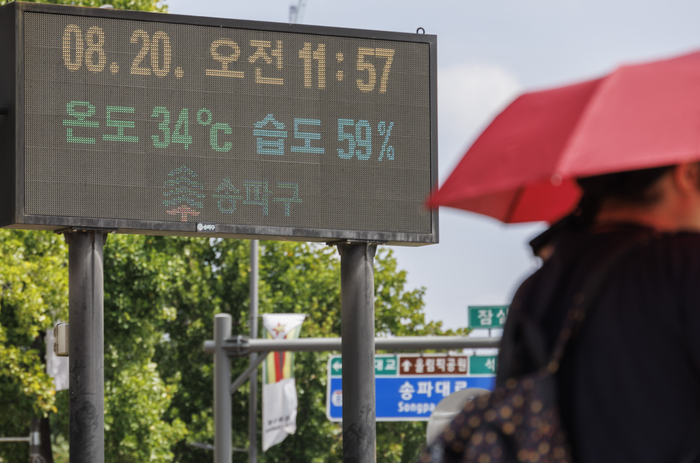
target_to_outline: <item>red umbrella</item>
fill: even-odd
[[[554,221],[571,211],[577,204],[580,194],[574,178],[628,170],[640,169],[700,160],[700,52],[672,59],[636,65],[622,66],[606,77],[560,88],[523,94],[498,115],[471,147],[446,181],[428,200],[429,207],[448,206],[488,215],[508,223],[535,221]]]

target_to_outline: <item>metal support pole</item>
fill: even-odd
[[[28,437],[0,437],[0,443],[9,442],[30,442],[32,438]]]
[[[29,440],[30,446],[29,459],[30,463],[52,463],[54,462],[51,450],[50,427],[48,417],[35,417],[31,419],[30,430],[30,435]]]
[[[32,419],[30,426],[30,462],[41,461],[41,446],[40,423],[40,419],[36,417]]]
[[[259,273],[258,266],[259,261],[258,240],[251,240],[250,251],[250,263],[251,261],[249,297],[250,338],[253,339],[257,338],[258,328],[258,277]],[[250,377],[249,414],[249,463],[257,463],[257,367]],[[255,352],[250,355],[250,365],[256,364],[257,355]]]
[[[376,463],[376,427],[374,357],[375,351],[374,334],[374,274],[373,261],[377,246],[367,243],[349,243],[338,245],[341,261],[341,322],[343,366],[342,386],[344,403],[343,412],[343,463]]]
[[[342,343],[340,338],[306,338],[287,340],[259,339],[251,340],[239,335],[229,338],[223,347],[229,355],[238,357],[248,355],[252,352],[263,353],[287,351],[292,352],[307,352],[340,351]],[[414,336],[392,338],[380,337],[374,339],[375,350],[383,350],[396,351],[400,350],[455,349],[496,348],[500,347],[501,338],[476,338],[456,336]],[[213,354],[215,350],[214,340],[206,340],[203,344],[203,349],[206,353]]]
[[[264,354],[256,358],[255,362],[249,365],[249,367],[231,383],[230,390],[230,394],[234,394],[238,388],[242,386],[252,375],[257,374],[257,370],[260,365],[265,359],[266,354]]]
[[[224,341],[231,335],[232,325],[232,317],[228,314],[216,314],[214,322],[214,339],[216,347],[214,357],[214,416],[215,428],[214,445],[215,463],[232,463],[232,413],[230,387],[231,366],[229,357],[223,347]]]
[[[70,463],[104,463],[104,332],[103,247],[108,234],[97,231],[74,231],[65,234],[69,247],[69,305],[70,339],[69,346],[70,364],[69,377],[70,399]]]

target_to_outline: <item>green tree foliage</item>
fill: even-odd
[[[67,250],[62,237],[51,233],[0,230],[0,411],[0,436],[28,436],[31,417],[56,411],[53,381],[46,373],[43,363],[44,348],[41,334],[52,325],[53,319],[67,319]],[[27,443],[0,444],[0,458],[6,461],[26,461],[28,457]]]
[[[158,359],[159,369],[166,375],[179,374],[181,379],[179,391],[173,398],[172,410],[187,426],[189,433],[187,442],[213,442],[212,407],[212,356],[201,352],[201,341],[212,337],[214,313],[229,312],[234,318],[233,333],[248,334],[249,247],[247,242],[234,240],[214,242],[210,291],[205,290],[202,270],[196,270],[197,281],[179,291],[173,304],[177,309],[177,318],[169,325],[170,343],[163,346]],[[263,242],[261,246],[260,273],[260,311],[272,313],[307,313],[308,317],[302,328],[302,337],[340,336],[340,262],[335,248],[307,243]],[[296,433],[258,458],[262,462],[330,462],[342,460],[342,433],[339,425],[329,422],[325,416],[326,368],[328,353],[307,352],[296,354],[295,370],[300,412]],[[455,334],[441,331],[440,323],[426,322],[423,312],[423,289],[409,291],[405,289],[406,273],[399,270],[390,250],[381,249],[375,261],[376,309],[376,330],[379,335],[408,335]],[[379,423],[378,428],[378,455],[383,462],[406,462],[414,460],[425,439],[425,423]],[[248,446],[247,421],[249,385],[245,384],[233,397],[234,428],[232,437],[234,447],[243,448]],[[212,454],[182,442],[175,447],[176,462],[198,462]],[[171,251],[192,260],[189,265],[197,269],[200,263],[212,257],[203,255],[186,242],[179,242],[183,249]],[[241,374],[248,364],[248,359],[233,359],[233,376]],[[248,461],[245,454],[234,455],[234,461]],[[204,303],[198,300],[199,294],[208,296]]]
[[[105,248],[105,394],[106,461],[115,462],[155,461],[199,462],[211,458],[211,452],[188,445],[194,442],[212,443],[213,362],[211,356],[202,351],[202,342],[212,337],[214,315],[222,311],[233,315],[235,333],[248,334],[249,243],[245,241],[110,235]],[[61,237],[48,233],[3,231],[3,245],[0,249],[0,274],[3,290],[0,308],[3,338],[0,349],[13,349],[24,362],[12,367],[30,373],[8,374],[3,362],[2,399],[18,410],[11,423],[0,421],[0,434],[25,435],[33,412],[59,410],[53,421],[58,444],[67,442],[67,391],[61,391],[54,405],[51,380],[43,372],[39,349],[30,349],[39,332],[49,327],[54,316],[49,310],[57,306],[63,319],[66,314],[66,247]],[[303,337],[340,336],[340,262],[335,248],[309,243],[262,242],[260,266],[260,312],[308,313],[302,332]],[[261,462],[330,462],[342,460],[342,434],[339,425],[328,422],[325,416],[326,368],[328,353],[297,353],[295,364],[300,414],[297,433],[259,457]],[[444,334],[439,323],[426,322],[423,312],[423,289],[406,291],[406,273],[399,270],[390,250],[380,249],[375,260],[376,328],[378,335],[413,335]],[[425,438],[424,423],[378,423],[377,431],[379,460],[385,462],[412,462]],[[244,448],[248,446],[247,421],[249,385],[245,385],[233,396],[234,447]],[[247,368],[247,358],[233,360],[233,376]],[[65,445],[59,445],[57,462],[66,461]],[[11,447],[0,447],[0,455],[13,462],[6,450]],[[245,454],[236,454],[234,461],[247,461]],[[17,448],[26,456],[26,446]]]
[[[167,12],[167,6],[157,0],[21,0],[32,2],[54,4],[69,5],[89,7],[99,7],[106,4],[110,4],[116,9],[135,10],[153,12]],[[12,2],[9,0],[0,0],[0,6]]]
[[[190,274],[194,280],[194,274],[177,255],[171,255],[164,247],[170,244],[166,239],[141,236],[110,236],[105,249],[105,416],[105,452],[111,462],[172,461],[171,446],[186,436],[185,424],[176,418],[171,420],[167,412],[178,387],[178,375],[174,374],[165,381],[161,375],[154,358],[169,324],[175,319],[176,313],[170,302],[170,293],[182,286]]]
[[[172,399],[177,390],[177,373],[173,374],[170,381],[163,380],[154,361],[156,349],[163,341],[164,328],[175,316],[175,310],[168,304],[171,289],[190,277],[191,271],[167,252],[155,246],[150,237],[110,236],[105,251],[105,443],[107,462],[173,461],[172,446],[185,438],[187,431],[183,422],[168,415]],[[0,405],[10,413],[0,414],[0,436],[28,436],[31,418],[42,413],[57,412],[52,417],[57,462],[67,462],[68,418],[68,391],[60,391],[54,404],[54,383],[46,374],[41,359],[45,349],[39,335],[59,319],[68,320],[67,269],[67,250],[62,237],[48,232],[23,232],[0,230],[0,255]],[[27,460],[28,448],[25,443],[0,445],[0,458],[10,462]],[[207,241],[199,243],[210,249]]]

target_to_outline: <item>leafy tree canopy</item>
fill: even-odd
[[[54,234],[19,231],[0,230],[0,411],[0,436],[28,436],[31,417],[57,411],[53,381],[46,373],[42,358],[44,351],[40,334],[52,326],[53,319],[67,319],[67,249],[62,237]],[[23,443],[0,444],[0,457],[7,461],[26,461],[28,454],[27,444]]]
[[[153,12],[167,12],[167,5],[156,0],[21,0],[30,2],[55,4],[90,7],[99,7],[106,4],[112,5],[116,9],[135,10]],[[0,0],[0,6],[12,2],[8,0]]]

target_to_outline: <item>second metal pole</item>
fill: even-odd
[[[249,295],[250,301],[249,305],[250,327],[250,338],[253,339],[257,338],[258,328],[258,277],[259,273],[258,266],[259,259],[258,240],[251,240],[250,253],[250,262],[251,262]],[[257,463],[257,369],[250,377],[249,414],[249,463]],[[250,355],[250,365],[254,364],[258,355],[255,352]]]
[[[230,360],[223,348],[224,341],[231,335],[232,327],[232,318],[230,314],[220,313],[215,315],[214,324],[214,339],[216,347],[214,358],[214,423],[215,427],[214,446],[214,463],[232,463],[232,419],[231,396],[230,392],[231,370]]]
[[[376,463],[376,413],[374,356],[375,352],[374,339],[374,272],[373,261],[377,246],[366,243],[348,243],[338,245],[341,261],[341,321],[343,369],[342,381],[343,401],[343,463]]]

